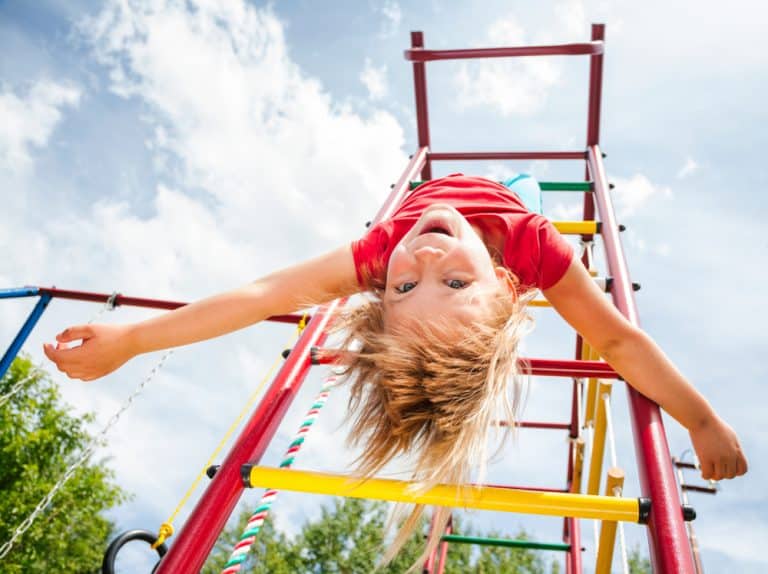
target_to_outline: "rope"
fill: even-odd
[[[278,495],[278,491],[271,489],[266,489],[232,552],[221,573],[222,574],[233,574],[238,573],[246,559],[252,545]],[[319,412],[326,403],[331,390],[338,383],[336,375],[329,375],[323,384],[319,393],[316,397],[289,446],[279,467],[284,468],[290,468],[294,461],[296,455],[301,448],[311,427],[317,418]]]
[[[212,466],[222,450],[251,408],[265,386],[271,379],[278,366],[282,362],[282,358],[279,354],[275,361],[250,396],[236,418],[224,434],[212,453],[167,520],[161,524],[158,531],[157,540],[150,546],[155,550],[174,534],[173,522],[186,504],[207,472],[208,467]],[[305,314],[297,325],[297,330],[284,346],[290,347],[305,328],[307,323],[307,314]]]
[[[134,390],[124,403],[101,430],[97,433],[83,452],[81,456],[70,465],[59,480],[41,500],[32,512],[16,529],[9,540],[0,547],[0,559],[4,558],[10,551],[17,539],[22,536],[50,503],[57,493],[74,474],[92,455],[100,444],[103,438],[112,427],[117,423],[121,416],[131,405],[136,397],[141,393],[144,388],[155,376],[173,351],[167,351],[158,363]]]

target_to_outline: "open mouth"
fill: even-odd
[[[444,234],[445,235],[452,236],[450,230],[443,226],[439,225],[432,225],[422,230],[421,234],[432,233]]]

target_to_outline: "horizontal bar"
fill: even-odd
[[[563,191],[586,192],[590,192],[594,190],[591,182],[567,182],[545,181],[537,182],[541,191]],[[414,190],[414,189],[426,182],[419,180],[409,182],[410,190]],[[497,182],[502,184],[504,182]]]
[[[114,306],[128,306],[172,310],[190,304],[185,302],[133,297],[117,294],[114,298]],[[112,294],[50,288],[38,287],[39,294],[47,294],[55,298],[105,303],[109,301],[112,296]],[[300,322],[303,316],[299,314],[287,314],[285,315],[277,315],[267,318],[266,320],[275,322],[297,324]],[[307,321],[312,317],[307,316]]]
[[[529,152],[430,152],[428,157],[431,161],[490,160],[587,160],[587,151],[531,151]]]
[[[711,494],[717,494],[718,490],[716,487],[711,487],[695,485],[683,484],[681,486],[682,490],[696,492]]]
[[[518,363],[523,373],[535,376],[566,377],[572,378],[595,377],[606,379],[616,379],[621,378],[609,364],[601,361],[564,360],[533,358],[521,358]],[[324,348],[313,349],[312,363],[317,365],[322,364],[330,364],[336,362],[338,355],[338,351],[334,349]]]
[[[36,287],[25,286],[27,287],[18,288],[0,289],[0,299],[26,297],[39,295],[39,289]]]
[[[539,421],[516,421],[513,426],[520,428],[542,429],[565,430],[570,430],[570,423],[541,422]],[[505,420],[498,420],[495,425],[503,427],[509,426],[509,422]]]
[[[423,62],[445,60],[515,57],[543,56],[564,55],[568,56],[577,55],[593,55],[602,54],[604,50],[604,45],[602,41],[591,41],[593,42],[555,45],[464,49],[434,50],[426,50],[421,48],[405,50],[404,55],[406,60],[414,62]]]
[[[687,462],[681,461],[673,457],[673,463],[677,468],[681,468],[695,470],[699,470],[699,466],[695,463],[691,462]]]
[[[377,478],[361,479],[350,476],[247,465],[242,466],[242,475],[246,486],[271,488],[310,493],[421,504],[556,516],[567,516],[631,522],[645,522],[651,501],[637,498],[623,498],[563,493],[539,492],[464,485],[439,485],[422,492],[415,491],[414,484],[404,481]]]
[[[555,227],[561,234],[580,235],[591,235],[600,233],[601,229],[601,225],[600,222],[594,221],[557,221],[552,222]]]
[[[524,540],[476,537],[451,534],[441,536],[441,540],[454,543],[459,543],[486,546],[492,546],[523,549],[542,550],[565,551],[570,551],[571,545],[563,543],[547,543]]]

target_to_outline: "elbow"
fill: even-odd
[[[632,355],[633,349],[637,349],[646,336],[642,330],[632,325],[627,324],[620,332],[611,335],[593,346],[602,358],[608,363],[621,362],[623,358]]]

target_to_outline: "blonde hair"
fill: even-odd
[[[348,313],[340,323],[345,331],[344,375],[351,384],[349,417],[352,425],[348,441],[352,446],[363,446],[356,463],[358,473],[366,477],[373,476],[397,455],[408,454],[415,457],[413,476],[417,490],[425,490],[439,483],[462,484],[469,482],[472,469],[478,468],[481,479],[489,457],[487,449],[492,426],[500,419],[508,421],[507,430],[512,427],[522,400],[522,385],[518,363],[518,344],[531,321],[524,309],[529,297],[519,298],[514,289],[500,288],[490,299],[485,321],[458,327],[460,335],[447,338],[439,321],[422,324],[416,329],[386,327],[384,304],[379,300],[370,300]],[[417,504],[403,523],[384,557],[384,565],[394,557],[419,524],[423,507]],[[438,543],[450,515],[450,508],[438,508],[424,553],[410,571],[418,567]],[[456,333],[457,325],[451,325],[452,332]]]

